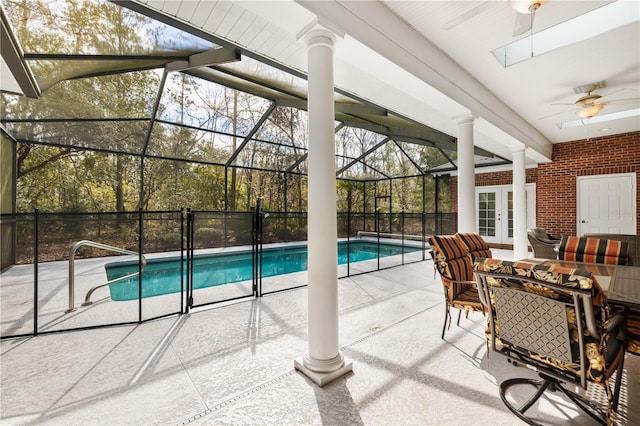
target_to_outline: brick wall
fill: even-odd
[[[537,207],[537,225],[546,228],[552,235],[575,235],[577,231],[576,219],[577,209],[577,177],[582,176],[636,172],[636,219],[640,214],[640,131],[607,137],[554,144],[553,149],[553,162],[545,164],[540,164],[538,168],[536,189],[537,193],[536,203]],[[640,221],[637,221],[636,233],[640,234]]]
[[[507,171],[505,172],[498,172],[482,173],[476,174],[475,179],[475,184],[477,186],[512,185],[512,177],[513,175],[511,171]],[[526,174],[525,178],[527,184],[536,183],[537,169],[533,168],[534,169],[526,169]]]
[[[536,224],[546,229],[551,235],[575,235],[577,231],[576,223],[577,207],[577,177],[582,176],[636,172],[636,218],[640,218],[640,131],[618,135],[553,144],[553,162],[538,165],[538,169],[526,169],[526,183],[536,183]],[[512,183],[512,171],[476,174],[476,186],[507,185]],[[452,207],[457,213],[457,180],[454,176],[452,180]],[[640,220],[637,219],[637,232],[640,236]]]

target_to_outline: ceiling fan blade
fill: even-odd
[[[630,88],[622,88],[606,94],[601,96],[600,100],[609,100],[612,96],[621,92],[631,92],[629,94],[633,96],[634,95],[638,93],[638,91],[634,89]],[[640,99],[640,98],[636,97],[632,97],[634,98],[625,98],[624,100],[635,100]],[[611,99],[614,100],[621,100],[623,99]],[[626,93],[624,94],[627,95]]]
[[[445,30],[450,30],[472,18],[481,13],[493,7],[493,1],[483,1],[483,2],[469,10],[448,21],[443,24],[442,28]]]
[[[622,91],[625,91],[630,90],[632,89],[623,88],[621,89],[619,89],[604,95],[601,95],[603,96],[599,99],[604,99],[609,97],[613,95]]]
[[[542,120],[553,117],[555,116],[564,114],[570,112],[574,112],[576,111],[576,107],[571,109],[558,112],[545,116],[538,118],[538,120]]]
[[[615,103],[640,101],[640,98],[625,98],[623,99],[611,99],[606,101],[606,103]]]
[[[532,13],[521,13],[517,12],[512,36],[515,37],[523,34],[532,29]]]

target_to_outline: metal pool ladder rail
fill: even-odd
[[[74,271],[75,255],[79,248],[85,246],[89,246],[101,249],[108,250],[124,254],[136,255],[140,256],[139,252],[136,252],[108,245],[87,240],[82,240],[75,243],[71,246],[69,258],[69,307],[66,313],[75,311],[74,292],[74,283],[75,275]],[[116,283],[139,275],[139,274],[146,266],[146,258],[141,254],[141,267],[140,271],[120,277],[92,287],[85,296],[85,301],[82,306],[93,304],[90,300],[91,295],[96,289]]]

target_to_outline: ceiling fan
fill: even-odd
[[[525,33],[533,28],[533,21],[535,16],[535,12],[549,0],[505,0],[517,13],[513,32],[513,36],[515,37]],[[471,9],[444,23],[442,28],[446,30],[452,29],[481,13],[491,8],[495,5],[496,1],[483,1]]]
[[[620,89],[605,95],[594,93],[597,89],[608,87],[605,80],[587,84],[573,88],[574,93],[584,95],[572,103],[560,103],[550,104],[555,106],[560,105],[573,106],[578,108],[574,112],[582,119],[589,119],[599,114],[605,106],[613,102],[635,101],[639,98],[618,99],[612,100],[607,99],[614,94],[627,89]],[[539,118],[544,119],[569,112],[569,111],[563,111]]]
[[[512,36],[515,37],[525,33],[533,28],[533,23],[536,11],[548,0],[509,0],[509,5],[518,12],[516,16],[514,30]]]
[[[584,119],[588,119],[593,117],[599,114],[604,107],[609,103],[605,101],[597,102],[603,97],[598,94],[591,94],[596,88],[591,88],[593,89],[588,90],[585,95],[581,97],[574,103],[581,108],[575,112],[580,118]]]

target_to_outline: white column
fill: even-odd
[[[514,252],[514,260],[523,259],[528,257],[527,220],[526,174],[525,159],[525,150],[523,148],[513,151],[513,230]]]
[[[339,347],[337,247],[336,168],[335,155],[333,61],[335,34],[321,27],[316,27],[305,34],[308,51],[308,250],[308,329],[309,343],[308,352],[300,359],[295,361],[295,367],[321,386],[352,370],[352,363],[346,363]]]
[[[458,186],[457,190],[458,206],[458,232],[477,232],[476,227],[475,181],[474,152],[473,123],[476,118],[470,115],[461,118],[457,121],[458,129],[457,149],[458,159]]]

